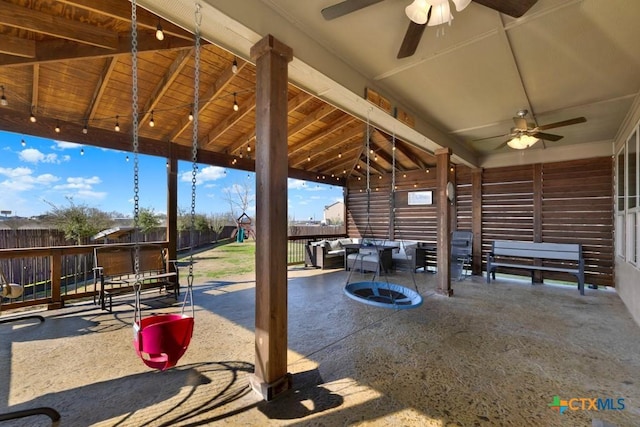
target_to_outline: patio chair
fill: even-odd
[[[457,280],[463,280],[470,275],[471,267],[473,233],[470,231],[464,231],[461,230],[452,232],[451,243],[451,277]]]

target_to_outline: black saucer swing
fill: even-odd
[[[409,288],[399,284],[389,282],[387,274],[384,281],[376,280],[380,276],[380,272],[384,271],[379,250],[379,245],[366,246],[367,250],[372,248],[378,252],[378,265],[370,281],[350,282],[353,272],[358,264],[358,260],[362,261],[365,254],[359,250],[355,257],[354,263],[350,270],[344,292],[349,297],[355,301],[376,307],[400,310],[417,308],[422,305],[423,299],[419,292],[416,284],[414,272],[410,271],[415,290]],[[365,146],[367,171],[366,172],[367,188],[367,223],[361,241],[374,238],[370,222],[370,206],[371,198],[370,175],[370,163],[369,120],[367,120],[367,126]],[[392,184],[392,195],[395,190],[395,133],[393,137]]]

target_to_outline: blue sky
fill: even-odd
[[[112,150],[0,131],[0,210],[9,210],[15,215],[26,217],[39,215],[51,210],[50,202],[59,207],[68,206],[67,197],[71,197],[76,204],[82,204],[108,212],[118,212],[131,217],[133,209],[133,154]],[[229,194],[236,194],[234,186],[249,186],[251,199],[247,212],[251,217],[255,212],[255,173],[199,164],[197,177],[196,202],[196,212],[206,214],[230,212]],[[288,185],[288,206],[289,216],[299,220],[317,219],[321,221],[324,207],[342,199],[342,188],[290,179]],[[166,158],[139,155],[139,187],[140,207],[153,209],[158,213],[166,213]],[[191,163],[179,162],[178,207],[190,211],[191,195]]]

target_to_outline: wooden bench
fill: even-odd
[[[135,289],[136,278],[134,265],[136,253],[134,245],[109,245],[95,248],[94,253],[94,280],[98,293],[99,302],[103,310],[112,311],[112,299],[114,295],[133,293]],[[153,244],[141,244],[139,248],[139,278],[141,282],[141,290],[156,288],[162,291],[163,287],[167,293],[172,293],[176,299],[179,293],[179,284],[177,267],[174,272],[167,269],[166,251],[161,245]],[[106,302],[108,298],[108,309]]]
[[[572,274],[577,278],[580,294],[584,296],[584,260],[582,256],[582,249],[580,244],[540,243],[517,241],[502,241],[498,240],[493,242],[491,251],[487,256],[487,283],[491,282],[491,275],[495,281],[495,271],[498,267],[531,271],[532,284],[534,281],[534,271],[562,272]],[[534,260],[551,260],[560,261],[561,263],[553,266],[549,265],[542,265],[542,261],[535,264]]]

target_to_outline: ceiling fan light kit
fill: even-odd
[[[408,18],[413,22],[420,25],[434,26],[446,23],[451,23],[453,18],[448,0],[415,0],[410,5],[405,8],[405,12]],[[471,0],[452,0],[458,13],[463,10],[470,4]],[[431,8],[431,14],[428,13]]]
[[[522,134],[518,135],[507,142],[508,146],[514,149],[525,149],[530,147],[540,140],[535,137],[526,134]]]

